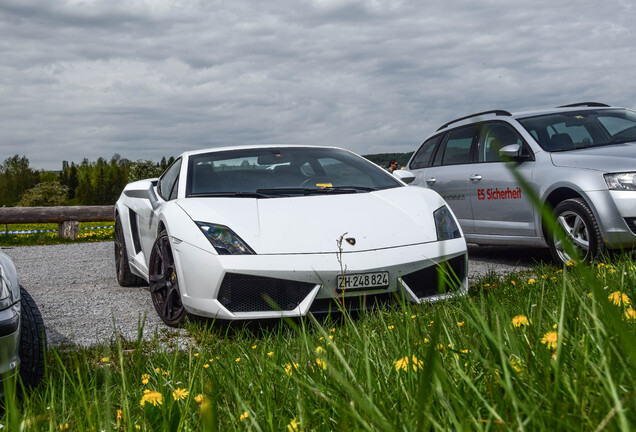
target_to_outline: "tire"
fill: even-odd
[[[571,241],[579,256],[571,256],[566,250],[563,242],[556,233],[548,234],[550,251],[554,260],[561,265],[566,264],[570,259],[588,262],[600,256],[607,251],[598,225],[592,212],[586,202],[580,198],[573,198],[562,201],[555,207],[554,212],[559,228],[563,230],[566,237]]]
[[[146,283],[143,279],[135,275],[131,272],[128,257],[121,221],[119,215],[117,215],[115,221],[114,249],[116,273],[119,285],[124,287],[139,286],[145,285]]]
[[[47,345],[45,328],[42,316],[35,302],[29,293],[20,285],[21,302],[21,320],[19,354],[20,360],[19,373],[25,388],[29,389],[34,387],[44,378],[45,370],[46,347]]]
[[[162,230],[155,242],[150,256],[149,269],[149,283],[152,300],[155,308],[159,316],[165,324],[173,327],[177,327],[185,322],[187,315],[182,302],[174,259],[167,232]]]

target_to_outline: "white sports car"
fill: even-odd
[[[126,186],[115,207],[115,257],[118,282],[123,286],[148,284],[156,310],[163,321],[170,326],[181,325],[187,314],[229,320],[287,317],[337,310],[337,304],[353,309],[373,306],[380,301],[402,298],[411,302],[432,301],[467,293],[467,257],[466,244],[456,219],[442,198],[434,191],[406,186],[414,177],[404,170],[394,175],[354,153],[334,147],[278,146],[250,146],[201,150],[183,153],[159,178],[137,181]]]

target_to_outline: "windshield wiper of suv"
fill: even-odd
[[[271,195],[303,195],[326,194],[347,194],[372,191],[377,189],[371,187],[355,186],[340,186],[336,187],[312,188],[273,188],[257,189],[256,192],[259,193]]]

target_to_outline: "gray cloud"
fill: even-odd
[[[584,0],[575,2],[537,0],[533,3],[495,0],[476,2],[353,0],[191,1],[83,1],[16,0],[0,2],[0,159],[24,153],[35,168],[60,169],[62,160],[75,161],[118,153],[129,159],[155,159],[200,147],[257,143],[335,144],[362,153],[413,151],[426,136],[447,120],[485,109],[523,110],[593,99],[634,108],[633,72],[636,60],[632,53],[634,10],[629,2]]]

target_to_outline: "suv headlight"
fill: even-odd
[[[461,237],[457,222],[447,206],[443,206],[435,210],[433,214],[436,227],[437,237],[438,241],[452,239]]]
[[[18,293],[16,289],[14,289],[13,284],[7,273],[0,264],[0,310],[3,310],[9,307],[16,301]]]
[[[202,222],[196,222],[203,233],[210,242],[219,255],[245,255],[256,254],[244,241],[227,226]]]
[[[607,185],[610,190],[632,191],[636,191],[636,172],[624,172],[622,173],[616,173],[604,174],[604,178]]]

